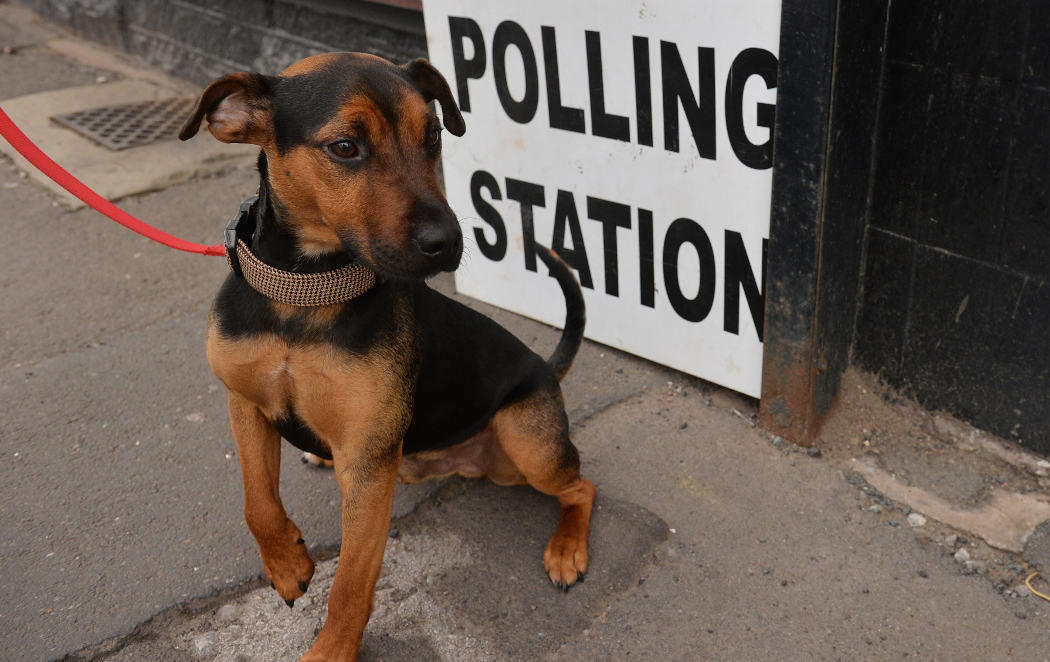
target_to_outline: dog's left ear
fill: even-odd
[[[427,60],[420,58],[404,64],[401,68],[420,91],[427,102],[435,100],[439,103],[442,114],[443,124],[448,131],[457,137],[464,135],[466,127],[462,116],[445,79]]]

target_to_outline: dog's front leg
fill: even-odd
[[[363,632],[372,610],[375,587],[380,570],[388,534],[396,478],[401,459],[401,445],[397,444],[371,444],[335,450],[333,454],[335,472],[342,492],[342,539],[337,569],[329,599],[328,617],[315,644],[299,662],[351,662],[356,660]]]
[[[281,441],[279,433],[254,404],[239,394],[229,391],[229,406],[231,422],[240,458],[245,495],[245,520],[258,543],[266,575],[282,598],[291,606],[295,599],[305,592],[314,571],[314,564],[308,553],[299,529],[287,516],[279,496],[280,448]]]

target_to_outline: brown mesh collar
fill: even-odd
[[[311,307],[330,305],[349,301],[368,291],[376,282],[375,274],[367,267],[356,262],[331,271],[309,274],[284,271],[266,264],[253,254],[243,240],[238,239],[236,245],[236,257],[242,275],[251,287],[265,296],[276,301],[294,306]],[[227,261],[233,271],[237,271],[227,249]]]

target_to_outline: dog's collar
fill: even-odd
[[[359,263],[352,263],[334,270],[320,273],[298,273],[281,270],[267,264],[253,254],[244,240],[238,237],[238,230],[241,223],[249,215],[258,196],[254,196],[242,202],[238,215],[227,224],[224,236],[227,261],[232,271],[243,277],[252,288],[270,299],[290,305],[304,307],[315,307],[347,302],[367,292],[376,282],[375,274],[367,267]]]

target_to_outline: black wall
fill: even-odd
[[[1050,453],[1050,4],[1044,0],[891,0],[867,234],[862,296],[855,332],[855,360],[929,407],[944,410],[1043,453]]]

